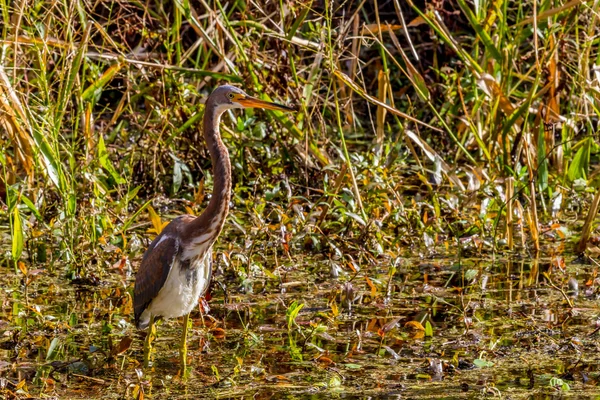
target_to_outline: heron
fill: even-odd
[[[183,316],[183,331],[180,347],[180,370],[185,377],[187,373],[187,337],[190,312],[194,309],[208,288],[212,272],[212,248],[220,234],[229,211],[231,192],[231,165],[228,151],[221,138],[219,126],[222,114],[228,110],[239,108],[258,108],[283,111],[295,111],[294,108],[253,97],[236,87],[225,85],[215,89],[206,100],[203,118],[203,128],[204,138],[211,158],[214,183],[212,196],[207,206],[199,216],[186,215],[180,216],[171,221],[151,243],[144,254],[136,277],[134,291],[134,305],[135,323],[138,329],[149,329],[144,344],[144,365],[146,369],[150,364],[152,344],[156,337],[156,322],[160,319],[177,318]]]

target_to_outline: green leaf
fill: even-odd
[[[183,175],[185,175],[191,185],[193,181],[189,167],[179,158],[172,154],[169,154],[174,161],[173,174],[173,194],[177,193],[181,187],[183,180]]]
[[[537,156],[538,162],[538,182],[540,190],[543,191],[548,187],[548,161],[546,153],[545,139],[544,132],[544,125],[540,124],[538,135],[538,144],[537,148],[538,152]]]
[[[87,50],[90,35],[93,24],[89,23],[85,30],[73,62],[69,66],[63,65],[64,71],[69,71],[68,77],[61,85],[56,105],[54,129],[58,133],[61,129],[65,113],[67,110],[68,99],[73,95],[73,87],[78,78],[80,68]]]
[[[142,187],[143,186],[139,185],[129,190],[125,198],[126,203],[128,203],[135,199],[136,198],[139,191]]]
[[[17,192],[13,187],[7,186],[8,191],[7,195],[7,199],[8,211],[10,214],[15,209],[20,199],[32,212],[38,221],[43,222],[43,219],[39,211],[33,202],[27,197],[21,193]]]
[[[21,195],[21,199],[23,203],[27,206],[39,222],[43,222],[43,219],[39,211],[35,205],[30,199],[23,195]]]
[[[12,229],[12,257],[14,261],[18,261],[20,258],[23,250],[24,244],[24,239],[22,227],[22,223],[20,215],[18,211],[18,207],[14,207],[11,219]]]
[[[494,363],[490,361],[482,359],[475,359],[473,362],[475,366],[476,366],[479,368],[483,368],[490,367],[494,366]]]
[[[271,201],[279,194],[280,190],[280,184],[275,184],[272,190],[265,190],[265,197],[266,201]]]
[[[106,148],[103,137],[102,135],[99,135],[98,148],[98,158],[101,165],[110,175],[114,180],[118,184],[124,184],[125,181],[114,168],[109,158],[109,154]]]
[[[338,375],[334,374],[330,380],[328,386],[331,387],[329,388],[340,387],[342,382],[341,381]]]
[[[176,160],[174,164],[173,171],[173,193],[176,194],[179,190],[180,189],[183,178],[181,163]]]
[[[300,310],[304,307],[304,303],[297,303],[295,300],[288,308],[286,314],[286,318],[288,326],[288,330],[291,330],[292,325],[297,317]]]
[[[95,80],[93,84],[86,88],[82,95],[83,100],[89,101],[97,97],[101,94],[103,89],[123,67],[125,64],[124,62],[120,62],[108,68],[102,75],[99,79]]]
[[[366,223],[362,217],[355,213],[350,212],[346,211],[345,214],[350,217],[357,221],[360,225],[365,226],[366,226]]]
[[[130,216],[128,220],[123,224],[123,226],[120,231],[121,232],[123,233],[127,231],[131,225],[135,220],[151,203],[153,199],[149,199],[151,200],[146,201],[134,214]]]
[[[465,280],[468,282],[472,281],[478,275],[479,271],[480,270],[474,269],[467,269],[469,270],[465,271]]]
[[[581,146],[577,152],[572,160],[567,173],[568,179],[572,182],[579,178],[587,179],[587,172],[589,167],[590,159],[590,138],[586,138],[577,145],[581,144]]]
[[[218,367],[214,366],[216,365],[211,365],[211,369],[215,377],[216,377],[217,381],[220,381],[220,377]]]
[[[62,195],[67,191],[67,185],[62,170],[62,165],[58,160],[54,151],[43,134],[42,135],[36,126],[32,130],[32,135],[37,149],[41,152],[42,156],[41,158],[45,168],[46,172],[55,186],[56,186]]]
[[[477,33],[477,37],[482,41],[485,47],[491,54],[493,58],[501,64],[503,64],[503,59],[501,54],[494,44],[491,38],[487,32],[483,28],[479,23],[475,15],[467,4],[465,0],[456,0],[459,6],[469,21],[471,25]]]
[[[425,328],[425,336],[429,337],[433,337],[433,328],[430,322],[431,321],[426,321]]]
[[[68,215],[75,215],[77,205],[77,201],[76,194],[72,192],[69,195],[67,205],[67,209]]]
[[[60,343],[59,337],[55,337],[50,344],[50,345],[47,352],[46,361],[52,360],[57,352],[57,348]]]
[[[305,8],[295,20],[287,35],[287,40],[291,40],[302,23],[303,23],[307,16],[310,11],[312,11],[312,7],[313,0],[310,1],[310,2],[304,5]]]
[[[294,337],[296,335],[293,335],[290,331],[288,334],[288,343],[289,347],[288,351],[293,361],[303,362],[302,348],[298,346],[297,342]]]
[[[563,380],[559,378],[554,377],[550,379],[549,384],[551,387],[555,388],[559,387],[563,391],[569,391],[570,387],[568,383]]]

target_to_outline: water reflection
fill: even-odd
[[[321,259],[280,263],[281,274],[270,277],[256,271],[241,283],[231,271],[222,268],[210,290],[210,315],[194,312],[189,346],[194,378],[185,384],[177,376],[177,342],[180,321],[164,321],[157,344],[156,362],[152,371],[141,371],[142,336],[131,324],[131,277],[113,270],[96,279],[77,283],[50,274],[31,281],[26,289],[23,283],[4,275],[2,284],[7,288],[0,318],[0,367],[6,388],[25,380],[42,392],[49,390],[67,395],[84,387],[115,387],[115,397],[137,393],[169,398],[234,397],[272,398],[280,395],[289,398],[330,398],[383,398],[431,396],[433,392],[445,398],[460,398],[500,392],[522,393],[533,388],[551,391],[550,378],[567,377],[574,387],[599,375],[596,326],[595,275],[583,266],[551,257],[536,259],[406,259],[394,265],[386,261],[359,271],[342,267],[337,277],[330,274],[331,262]]]

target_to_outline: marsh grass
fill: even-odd
[[[484,257],[538,256],[568,254],[597,255],[597,125],[599,109],[598,3],[594,1],[533,1],[351,2],[311,1],[253,2],[236,1],[110,2],[73,1],[15,2],[0,1],[2,24],[0,42],[0,246],[10,283],[26,290],[6,298],[2,312],[15,330],[47,329],[43,311],[28,308],[27,287],[48,279],[84,285],[111,282],[117,291],[96,296],[92,302],[106,308],[101,328],[109,365],[115,360],[113,336],[131,335],[119,325],[130,317],[132,274],[149,240],[177,213],[200,213],[209,198],[212,181],[210,161],[199,130],[205,96],[218,84],[230,82],[266,99],[299,106],[296,115],[249,110],[225,115],[222,131],[231,153],[234,175],[234,205],[224,237],[217,247],[220,282],[251,292],[261,279],[265,290],[282,285],[292,261],[315,255],[328,258],[335,283],[340,270],[352,276],[371,297],[388,299],[398,287],[391,284],[395,274],[374,283],[368,278],[382,263],[395,266],[406,256],[432,257],[441,254]],[[313,335],[296,321],[304,293],[277,314],[287,319],[291,359],[301,360]],[[47,335],[30,346],[46,350],[48,361],[82,355],[70,341],[55,342]],[[35,383],[43,391],[55,384],[48,366],[40,358]],[[568,274],[558,268],[556,278],[536,277],[559,289],[567,285]],[[326,305],[331,321],[338,317],[338,284]],[[19,382],[34,382],[28,374],[12,374],[10,392],[16,394]],[[141,379],[132,384],[135,397],[144,391]],[[78,326],[70,311],[63,315],[71,328]],[[331,387],[341,384],[329,376]]]

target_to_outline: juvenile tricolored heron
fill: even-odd
[[[220,136],[219,126],[221,115],[227,110],[237,108],[259,108],[284,111],[294,111],[293,108],[252,97],[236,87],[226,85],[216,88],[206,101],[203,119],[204,137],[211,157],[214,180],[213,194],[207,207],[200,216],[183,215],[171,221],[152,242],[144,255],[136,277],[134,293],[134,304],[135,322],[138,329],[150,328],[144,346],[144,363],[147,368],[149,363],[152,343],[156,335],[155,318],[173,318],[184,316],[184,324],[180,352],[182,372],[185,376],[187,363],[187,349],[186,345],[189,315],[209,286],[212,266],[212,247],[221,232],[228,212],[231,193],[231,166],[228,151]]]

